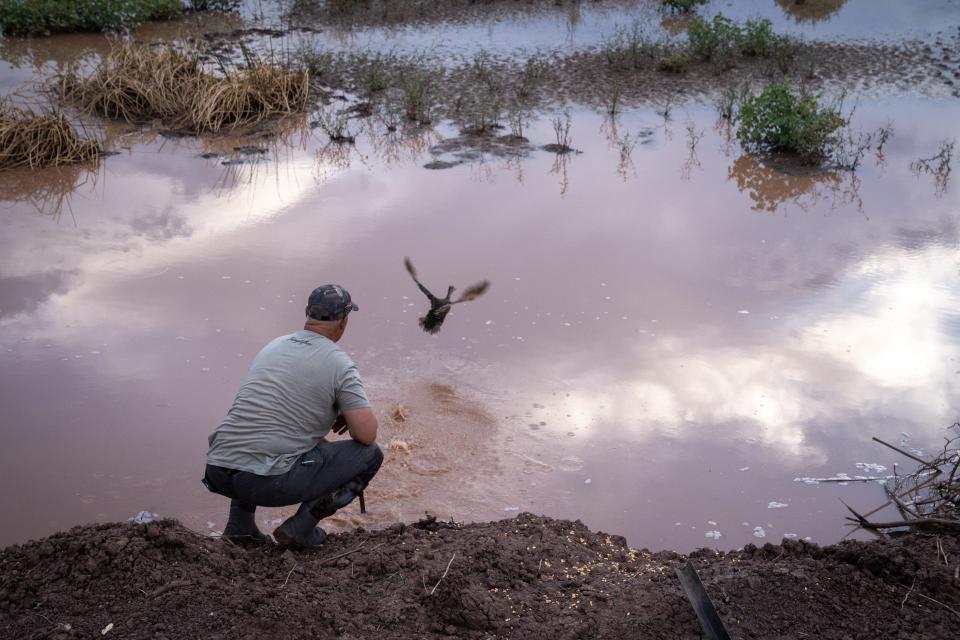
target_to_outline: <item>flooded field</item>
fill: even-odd
[[[272,337],[300,329],[307,292],[322,281],[343,283],[360,306],[342,343],[357,363],[380,418],[387,461],[368,492],[366,517],[351,507],[335,524],[376,526],[433,513],[442,518],[489,521],[523,511],[581,520],[592,528],[623,534],[633,546],[689,550],[703,545],[730,548],[789,535],[830,543],[844,536],[844,502],[868,509],[884,501],[877,482],[815,482],[817,478],[880,477],[908,469],[905,458],[871,441],[873,435],[910,451],[933,452],[958,414],[960,300],[957,178],[916,163],[956,137],[960,101],[943,91],[922,94],[909,88],[873,93],[858,102],[852,123],[858,131],[893,130],[882,151],[870,150],[856,171],[800,169],[746,154],[709,100],[626,106],[615,117],[579,103],[547,105],[529,118],[523,145],[464,139],[450,120],[388,132],[372,117],[349,120],[356,144],[336,144],[307,117],[293,121],[279,138],[170,136],[156,126],[108,125],[102,134],[114,154],[91,165],[0,172],[0,431],[2,545],[92,521],[124,520],[142,510],[178,518],[198,531],[220,531],[226,520],[226,501],[200,486],[207,437],[224,415],[253,355]],[[905,14],[901,4],[850,1],[809,20],[784,11],[780,2],[711,3],[704,14],[765,15],[812,38],[922,38],[958,28],[960,4],[944,0]],[[561,46],[563,13],[555,10],[492,26],[480,21],[369,28],[395,45],[441,41],[469,56],[473,45],[493,50]],[[101,35],[0,41],[0,90],[8,94],[55,72],[71,54],[106,51]],[[402,267],[409,255],[429,288],[491,280],[490,293],[454,311],[438,336],[425,335],[416,325],[427,304]],[[590,46],[633,15],[620,3],[585,3],[573,46]],[[546,152],[568,110],[572,154]],[[193,25],[153,25],[146,38],[170,38]],[[269,523],[292,509],[259,509],[257,518]]]

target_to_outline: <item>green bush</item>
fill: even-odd
[[[675,12],[684,13],[688,13],[694,10],[698,6],[706,5],[710,0],[661,0],[661,6]]]
[[[691,48],[696,55],[707,60],[715,58],[738,48],[742,35],[742,28],[732,20],[719,13],[710,21],[698,16],[691,22],[687,32]]]
[[[795,153],[806,161],[817,161],[829,155],[836,147],[840,139],[837,131],[847,123],[838,109],[821,106],[815,96],[795,92],[789,84],[784,82],[769,85],[758,95],[747,98],[741,106],[738,118],[737,138],[745,149],[752,152],[784,152]]]
[[[181,0],[0,0],[0,29],[6,35],[39,35],[62,32],[89,31],[106,31],[117,30],[150,20],[167,19],[180,14],[184,8]]]
[[[778,35],[774,33],[771,21],[766,19],[748,20],[740,35],[739,46],[742,53],[748,56],[753,56],[767,58],[771,57],[776,49],[780,39]]]
[[[774,56],[781,43],[782,37],[774,33],[771,21],[767,19],[749,20],[743,26],[737,23],[719,13],[710,21],[698,16],[691,22],[687,32],[691,48],[697,56],[707,60],[734,55],[739,52],[745,55],[767,58]]]

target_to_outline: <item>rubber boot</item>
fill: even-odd
[[[270,542],[270,538],[259,530],[255,521],[255,506],[246,505],[236,500],[231,500],[228,522],[222,536],[226,540],[239,544],[264,544]]]
[[[273,531],[273,535],[278,544],[284,547],[298,547],[311,548],[318,547],[325,542],[327,536],[324,530],[316,526],[319,519],[312,514],[310,504],[304,503],[299,507],[298,512],[286,520]]]
[[[312,503],[311,510],[312,515],[319,520],[330,516],[340,509],[351,503],[357,496],[361,495],[366,484],[358,478],[354,478],[345,485],[326,496]]]

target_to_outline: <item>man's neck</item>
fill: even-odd
[[[334,342],[336,342],[335,332],[331,331],[329,328],[321,326],[308,322],[307,321],[302,329],[313,332],[323,336]]]

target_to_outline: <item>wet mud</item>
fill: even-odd
[[[398,524],[376,531],[359,530],[331,537],[321,550],[295,553],[274,547],[244,548],[198,536],[170,519],[144,524],[109,524],[85,526],[0,551],[0,632],[4,637],[65,639],[97,636],[133,638],[369,638],[701,638],[701,629],[673,571],[689,557],[733,638],[951,638],[960,604],[960,585],[956,573],[960,542],[955,538],[916,535],[881,543],[846,542],[825,547],[794,540],[724,553],[703,549],[687,555],[631,549],[622,537],[588,530],[583,524],[522,513],[511,519],[465,526],[426,518],[409,525]]]

